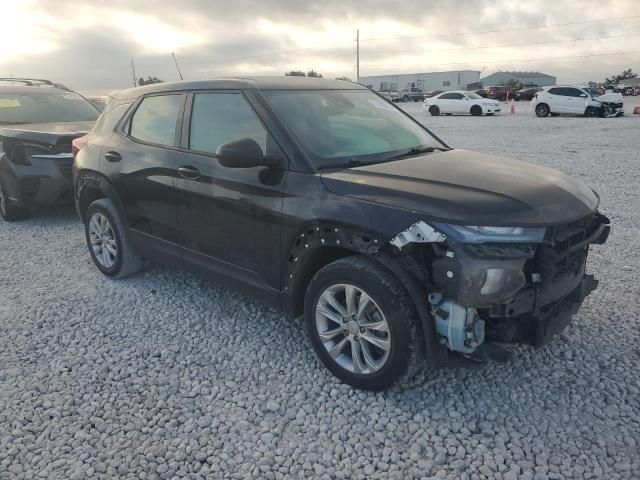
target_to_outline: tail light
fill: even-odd
[[[77,138],[72,140],[72,153],[74,160],[81,149],[85,146],[88,141],[88,139],[86,135],[85,136]]]

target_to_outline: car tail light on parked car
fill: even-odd
[[[74,160],[78,153],[86,144],[88,140],[86,136],[85,136],[74,139],[72,142],[72,153]]]

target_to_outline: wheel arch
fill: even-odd
[[[102,198],[109,198],[113,202],[119,213],[123,213],[122,205],[118,199],[112,184],[107,177],[97,171],[85,169],[78,172],[75,184],[74,195],[77,212],[82,221],[89,206],[95,201]]]
[[[282,307],[287,315],[296,318],[304,313],[304,299],[307,288],[314,275],[325,266],[341,258],[358,255],[364,255],[390,272],[406,290],[420,319],[420,326],[424,342],[424,351],[429,365],[433,368],[439,368],[447,364],[447,351],[438,341],[434,322],[429,309],[427,288],[410,273],[395,252],[393,247],[381,237],[355,228],[329,224],[319,224],[306,227],[296,238],[287,258],[282,290]]]
[[[292,244],[285,259],[284,278],[282,279],[283,307],[286,313],[293,317],[297,317],[303,313],[304,296],[308,285],[312,277],[323,267],[336,260],[349,256],[362,254],[371,256],[378,252],[382,243],[376,234],[338,224],[327,222],[321,222],[308,225],[299,231]]]

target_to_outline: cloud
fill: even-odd
[[[3,22],[0,32],[0,75],[48,77],[85,92],[123,88],[132,84],[131,59],[135,62],[137,76],[155,75],[166,80],[178,79],[170,52],[175,52],[186,79],[229,75],[280,74],[289,69],[316,70],[328,76],[355,76],[355,29],[360,28],[362,75],[471,68],[489,72],[501,69],[538,69],[570,81],[599,80],[638,61],[638,55],[533,61],[537,59],[640,50],[640,36],[620,37],[640,32],[640,18],[535,29],[526,27],[575,22],[581,20],[640,15],[640,4],[635,0],[615,0],[604,4],[595,0],[541,0],[532,4],[518,0],[498,0],[491,2],[476,0],[413,2],[326,0],[322,1],[276,0],[194,0],[178,2],[166,0],[114,0],[102,3],[73,0],[0,0]],[[520,45],[540,42],[558,42],[536,45]]]

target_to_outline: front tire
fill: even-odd
[[[326,368],[342,381],[356,388],[376,391],[386,389],[411,378],[420,368],[424,357],[421,346],[423,345],[417,313],[407,293],[396,278],[386,269],[375,262],[363,256],[354,256],[338,260],[322,268],[312,279],[306,291],[304,305],[306,330],[315,351]]]
[[[473,116],[481,116],[482,114],[482,107],[481,107],[478,105],[473,105],[470,110],[470,114]]]
[[[535,110],[536,116],[541,118],[546,117],[551,113],[548,105],[544,103],[541,103],[536,106]]]
[[[587,107],[585,111],[585,117],[596,118],[594,117],[599,117],[600,115],[599,109],[598,109],[594,107],[590,106],[591,107]]]
[[[27,208],[21,207],[16,206],[11,203],[8,197],[8,191],[0,181],[0,215],[4,220],[9,222],[21,220],[26,218],[29,216],[29,212]]]
[[[439,116],[440,114],[440,110],[438,106],[434,105],[432,105],[429,109],[429,114],[430,112],[431,116]]]
[[[84,218],[86,242],[91,256],[97,268],[105,275],[115,279],[124,278],[138,272],[143,264],[139,256],[135,253],[127,235],[126,227],[113,202],[109,199],[104,198],[95,201],[88,207]]]

